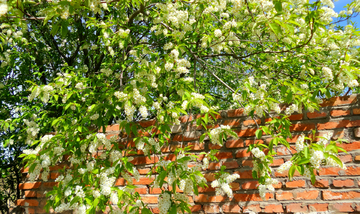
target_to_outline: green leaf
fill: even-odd
[[[294,163],[290,168],[288,174],[290,180],[292,180],[293,176],[295,172],[296,167],[295,167]]]
[[[255,134],[257,138],[257,139],[261,139],[263,131],[261,129],[257,129],[259,130],[256,130]]]
[[[310,159],[308,158],[304,158],[306,159],[299,159],[296,163],[296,164],[301,165],[306,164],[310,162]]]
[[[152,212],[147,208],[143,208],[141,212],[143,214],[152,214]]]

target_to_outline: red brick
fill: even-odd
[[[113,124],[115,125],[110,125],[106,127],[106,132],[117,131],[119,131],[119,124]],[[102,128],[101,127],[100,132],[102,132]]]
[[[330,110],[330,114],[332,117],[336,117],[350,115],[350,110],[332,110],[331,112]]]
[[[133,184],[136,185],[149,185],[152,181],[153,183],[154,178],[142,177],[138,180],[140,181],[133,180]]]
[[[255,133],[257,129],[247,129],[243,130],[233,130],[237,133],[238,137],[246,137],[255,136]]]
[[[328,211],[328,204],[326,203],[316,203],[314,204],[310,204],[308,205],[310,213],[311,212],[315,212],[313,211],[321,212]]]
[[[327,113],[325,112],[315,112],[311,113],[309,112],[308,111],[307,116],[309,119],[314,119],[325,118],[327,117]]]
[[[238,168],[239,167],[239,163],[238,165],[237,161],[230,161],[228,162],[224,162],[223,165],[226,166],[226,169],[231,169]]]
[[[230,182],[230,186],[233,191],[239,190],[240,188],[240,184],[235,182],[231,183]]]
[[[215,188],[209,187],[198,187],[198,192],[200,193],[211,192],[215,192]]]
[[[47,187],[51,188],[58,185],[59,182],[43,182],[43,187]]]
[[[145,128],[155,125],[156,121],[157,120],[150,120],[148,121],[139,121],[140,127],[141,125],[144,129]]]
[[[358,156],[355,156],[355,161],[360,161],[360,155],[356,155]]]
[[[226,148],[237,148],[244,147],[244,141],[240,139],[236,139],[238,140],[228,140],[226,143]]]
[[[284,162],[284,160],[282,159],[275,159],[274,158],[273,163],[268,164],[271,166],[279,166],[283,164]]]
[[[350,121],[348,120],[341,120],[339,121],[334,121],[323,123],[317,124],[317,129],[320,130],[325,130],[329,129],[342,128],[347,127],[350,123]]]
[[[352,127],[359,127],[360,125],[360,120],[353,120],[355,121],[350,121],[350,123],[346,126],[347,128]]]
[[[246,166],[253,167],[253,165],[252,160],[243,160],[242,162],[242,166]]]
[[[294,188],[305,187],[306,183],[305,180],[294,180],[296,181],[292,181],[286,182],[286,187],[289,188]]]
[[[261,210],[260,205],[248,205],[243,208],[243,212],[247,213],[249,212],[253,212],[258,213],[262,211],[262,208]]]
[[[36,189],[40,187],[41,186],[41,182],[36,182],[32,183],[23,183],[19,184],[19,189],[25,190],[26,189]]]
[[[235,204],[232,204],[228,205],[223,205],[222,208],[223,212],[228,213],[240,213],[241,209],[240,209],[239,205]]]
[[[53,173],[52,171],[50,174],[50,178],[54,180],[55,179],[60,176],[60,173],[56,172]]]
[[[238,158],[249,157],[251,153],[246,151],[248,150],[246,149],[241,149],[243,150],[239,150],[236,154],[236,158]]]
[[[25,213],[28,214],[35,214],[35,209],[27,207],[25,209]]]
[[[239,174],[240,175],[240,179],[250,179],[254,178],[252,176],[252,170],[249,170],[245,171],[236,171],[235,173]]]
[[[147,192],[147,188],[136,188],[134,189],[136,193],[137,192],[140,194],[146,194]]]
[[[320,168],[319,173],[320,176],[330,175],[332,176],[336,176],[340,175],[339,173],[340,171],[344,171],[344,170],[338,167],[329,167],[327,168]]]
[[[349,166],[348,168],[347,166],[346,175],[360,175],[360,167],[354,166]]]
[[[242,109],[237,109],[233,110],[228,110],[227,113],[228,117],[239,117],[243,115],[244,110]]]
[[[353,109],[353,114],[357,114],[355,115],[360,114],[360,108],[355,108],[357,109]]]
[[[303,124],[305,123],[295,123],[297,124],[293,124],[290,126],[290,130],[291,132],[296,131],[309,131],[315,129],[315,124],[313,123]]]
[[[120,178],[116,180],[115,185],[116,186],[124,186],[125,184],[125,179],[121,178]]]
[[[246,201],[262,201],[262,200],[259,194],[255,193],[257,194],[249,194],[243,193],[241,194],[234,194],[234,197],[237,202]],[[274,194],[272,193],[266,193],[265,197],[265,201],[269,200],[274,198]]]
[[[265,205],[264,212],[267,213],[275,213],[284,212],[283,207],[281,204],[268,204],[270,205]]]
[[[349,154],[345,154],[347,155],[340,155],[338,156],[340,160],[344,163],[347,163],[352,162],[352,156]]]
[[[258,181],[248,181],[246,182],[241,185],[242,189],[257,189],[259,185]]]
[[[319,188],[325,188],[329,187],[329,182],[328,180],[320,179],[321,180],[316,180],[316,181],[312,186]]]
[[[293,200],[294,198],[293,193],[291,192],[281,191],[283,192],[276,192],[276,199],[280,201],[289,200]]]
[[[345,179],[347,180],[333,180],[333,185],[336,187],[354,187],[355,183],[354,184],[354,180],[350,179]]]
[[[227,196],[218,195],[216,196],[211,196],[204,194],[200,194],[197,196],[195,196],[195,202],[222,202],[226,201],[227,197]]]
[[[352,212],[355,210],[352,207],[352,203],[337,203],[333,204],[330,204],[329,206],[329,210],[334,210],[340,212]]]
[[[336,144],[340,147],[346,150],[347,151],[351,151],[360,149],[360,141],[356,141],[354,142],[348,143]]]
[[[240,127],[241,124],[239,119],[231,119],[229,120],[224,120],[222,123],[222,125],[227,125],[233,127]]]
[[[256,119],[255,122],[252,118],[251,120],[247,120],[243,121],[243,125],[245,126],[249,126],[259,124],[261,124],[261,120],[260,119]]]
[[[213,173],[206,173],[208,174],[204,174],[204,178],[209,182],[211,182],[215,180],[215,174]]]
[[[19,199],[16,201],[16,205],[19,206],[38,206],[39,204],[40,203],[36,200],[30,199]]]
[[[309,191],[295,192],[294,191],[295,199],[298,200],[313,200],[317,199],[319,195],[319,191],[317,190],[307,190]]]
[[[189,122],[193,120],[193,117],[190,115],[185,115],[183,116],[182,116],[178,119],[182,122],[180,123],[184,123]]]
[[[325,200],[345,200],[356,199],[360,199],[360,192],[351,191],[341,192],[337,192],[324,190],[322,193],[324,201]]]
[[[208,144],[209,148],[209,149],[214,150],[214,149],[217,150],[222,148],[224,146],[222,146],[215,144],[210,143]]]
[[[212,204],[210,205],[204,205],[203,208],[205,212],[206,213],[219,213],[219,206],[217,205]]]
[[[302,120],[303,118],[303,114],[294,114],[292,115],[288,118],[292,121],[298,120]]]
[[[37,197],[37,192],[35,191],[24,191],[24,194],[26,198],[28,198]]]
[[[218,152],[215,156],[220,160],[221,159],[228,159],[233,158],[233,156],[232,152],[221,152],[219,154]]]
[[[348,104],[355,103],[357,100],[356,94],[354,94],[354,95],[338,97],[334,97],[330,99],[326,100],[324,100],[322,104],[319,105],[323,107],[328,106],[346,105]]]
[[[289,212],[308,212],[307,206],[304,205],[299,203],[291,203],[293,204],[286,205],[286,211]]]
[[[152,204],[157,204],[158,202],[158,197],[156,196],[144,196],[140,199],[142,199],[142,202]]]
[[[191,212],[197,212],[201,210],[202,210],[202,206],[200,205],[194,205],[190,208]]]
[[[135,158],[131,161],[130,162],[135,165],[146,164],[152,164],[156,162],[158,162],[158,158],[156,155],[155,157],[151,156],[149,157],[151,158],[147,157],[133,157]]]
[[[173,141],[180,141],[180,143],[183,139],[183,135],[177,134],[179,135],[175,135],[172,140]]]
[[[188,143],[188,146],[190,146],[190,149],[195,151],[204,150],[204,143],[194,142],[196,143],[190,142],[192,143]]]

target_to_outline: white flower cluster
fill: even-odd
[[[179,189],[180,189],[185,193],[183,194],[189,195],[193,195],[193,181],[189,178],[185,179],[182,179],[180,182]]]
[[[256,147],[252,149],[251,152],[254,156],[262,161],[266,161],[266,157],[264,152],[262,151],[257,147]]]
[[[304,143],[305,137],[304,133],[303,135],[302,133],[298,138],[295,144],[297,152],[300,152],[304,149],[305,145],[305,141]]]
[[[28,96],[28,100],[31,101],[36,98],[42,93],[42,95],[41,100],[45,103],[47,103],[49,100],[50,96],[50,92],[54,90],[54,88],[53,87],[49,85],[47,85],[40,87],[38,86],[32,87],[32,93]]]
[[[241,177],[237,174],[233,174],[231,175],[227,173],[225,173],[221,175],[219,179],[215,180],[211,183],[211,187],[213,188],[217,188],[214,190],[216,191],[216,195],[222,195],[226,194],[229,198],[232,198],[233,196],[233,192],[229,184],[239,178]]]
[[[222,145],[220,141],[220,134],[224,132],[226,130],[231,130],[231,127],[227,125],[226,126],[222,125],[220,125],[220,127],[215,128],[210,131],[211,139],[212,144],[223,146]]]
[[[114,96],[120,100],[120,101],[127,100],[128,96],[127,94],[121,91],[120,93],[120,91],[116,91],[114,94]]]
[[[2,0],[0,2],[0,16],[2,16],[6,14],[8,10],[8,6],[6,1]]]
[[[274,192],[275,190],[273,186],[274,185],[278,183],[278,180],[270,178],[266,178],[265,183],[266,184],[260,184],[259,187],[259,193],[260,197],[264,200],[267,198],[265,198],[266,196],[266,190],[269,190],[270,192]]]
[[[109,177],[109,175],[105,172],[104,172],[100,174],[100,182],[101,194],[107,196],[111,194],[111,188],[113,185],[116,179],[115,177]]]
[[[293,163],[292,161],[286,161],[285,163],[280,166],[277,170],[278,173],[283,173],[285,171],[289,170]]]
[[[171,205],[171,198],[170,194],[169,194],[165,192],[166,193],[164,193],[159,196],[159,200],[158,205],[160,212],[160,214],[167,214],[169,209]]]

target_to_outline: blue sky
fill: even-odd
[[[335,7],[334,10],[339,13],[342,10],[344,10],[344,6],[352,2],[354,0],[339,0],[335,2],[334,3]],[[357,22],[356,26],[360,26],[359,23],[360,25],[360,15],[359,15],[352,19],[353,22]],[[346,22],[345,22],[341,25],[346,25]]]

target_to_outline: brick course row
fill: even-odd
[[[209,183],[214,180],[214,172],[220,169],[221,165],[225,165],[230,173],[238,173],[241,177],[231,185],[234,192],[234,196],[231,200],[224,196],[216,196],[213,187],[199,188],[199,195],[190,197],[192,204],[192,211],[196,213],[237,213],[241,212],[270,213],[286,213],[322,211],[331,211],[347,213],[360,212],[360,104],[357,95],[342,97],[337,97],[324,101],[320,110],[312,113],[306,112],[293,114],[290,119],[294,124],[290,127],[294,137],[288,140],[291,146],[290,150],[282,145],[276,148],[277,154],[271,166],[275,169],[289,159],[295,151],[296,138],[302,133],[311,136],[311,130],[316,130],[317,136],[329,131],[333,133],[333,140],[340,138],[346,139],[350,142],[339,145],[349,153],[340,153],[340,158],[347,166],[346,170],[334,167],[324,167],[317,174],[317,181],[314,185],[296,172],[292,181],[287,178],[287,171],[281,174],[274,171],[274,175],[280,182],[274,186],[275,192],[266,194],[267,201],[263,201],[260,197],[257,190],[258,182],[252,179],[251,166],[252,168],[251,154],[246,152],[248,146],[259,141],[265,144],[271,140],[270,136],[264,135],[260,140],[254,138],[257,125],[265,125],[271,118],[253,119],[243,115],[243,109],[223,111],[216,117],[217,123],[211,127],[216,127],[221,124],[231,126],[240,139],[228,139],[222,147],[211,144],[206,137],[204,143],[200,143],[199,139],[204,130],[195,124],[195,118],[200,116],[189,115],[181,117],[181,124],[173,127],[169,146],[162,149],[166,159],[172,160],[176,157],[170,153],[181,146],[191,146],[191,151],[195,154],[212,149],[219,149],[217,156],[220,162],[212,162],[204,172],[206,178]],[[46,203],[43,192],[50,189],[56,185],[55,180],[58,175],[57,170],[65,166],[52,167],[48,182],[25,182],[19,185],[24,197],[16,202],[18,206],[24,207],[27,213],[45,213],[43,207]],[[135,190],[142,195],[143,201],[151,206],[154,213],[160,212],[156,206],[160,189],[151,189],[147,186],[154,180],[145,176],[149,171],[152,164],[158,161],[158,157],[144,157],[140,152],[134,156],[133,164],[138,166],[141,178],[133,183],[139,187]],[[107,138],[119,133],[119,125],[113,125],[106,128]],[[139,122],[142,127],[148,127],[155,124],[155,120]],[[119,178],[115,185],[120,186],[125,184],[124,179]],[[23,169],[24,177],[26,177],[27,169]],[[190,165],[197,164],[190,161]],[[203,156],[199,155],[201,161]]]

